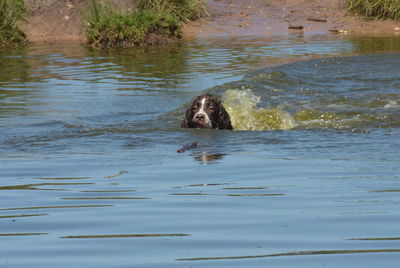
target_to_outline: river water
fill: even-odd
[[[75,44],[47,44],[0,50],[0,267],[308,267],[398,267],[400,260],[400,38],[396,37],[300,36],[293,35],[262,39],[247,38],[203,40],[183,44],[177,48],[149,48],[96,52]],[[232,117],[234,131],[181,129],[180,122],[191,100],[203,91],[219,95]],[[196,148],[178,154],[177,149],[194,142],[199,143]]]

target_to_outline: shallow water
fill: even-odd
[[[399,204],[400,200],[400,142],[400,38],[351,38],[344,36],[288,36],[266,40],[246,38],[229,40],[209,40],[185,44],[178,48],[131,49],[122,51],[94,52],[73,44],[35,45],[24,49],[0,50],[0,267],[322,267],[398,267],[400,256]],[[180,129],[179,124],[190,101],[202,91],[221,95],[234,120],[235,131],[200,130]],[[178,154],[178,148],[198,141],[198,147]]]

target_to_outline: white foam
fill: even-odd
[[[223,103],[231,118],[232,124],[235,130],[249,130],[253,131],[272,130],[286,130],[294,128],[296,125],[295,121],[289,113],[279,108],[258,108],[257,106],[260,102],[260,97],[255,95],[251,89],[247,89],[242,87],[242,89],[237,89],[227,90],[223,95]]]

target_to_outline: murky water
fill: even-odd
[[[23,49],[0,49],[0,267],[323,267],[398,267],[400,259],[400,182],[400,38],[351,38],[336,36],[291,36],[265,40],[250,39],[216,40],[185,44],[178,48],[133,49],[120,51],[96,52],[72,44],[36,45]],[[234,121],[235,131],[181,129],[179,125],[188,102],[201,92],[210,92],[221,96]],[[198,141],[198,147],[179,154],[177,148]]]

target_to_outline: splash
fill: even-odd
[[[264,131],[262,130],[288,130],[293,128],[296,126],[295,121],[289,113],[279,108],[258,108],[257,105],[260,101],[260,97],[256,96],[251,89],[237,89],[227,90],[223,95],[222,99],[225,107],[231,117],[232,125],[235,130]]]

